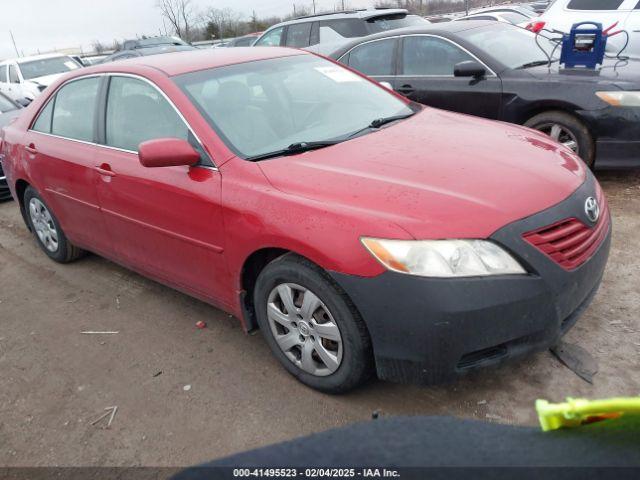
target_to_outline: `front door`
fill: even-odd
[[[467,61],[477,61],[477,59],[449,39],[428,35],[416,35],[403,37],[399,59],[399,72],[394,86],[397,91],[414,101],[437,108],[493,119],[499,119],[501,109],[502,81],[488,69],[486,76],[480,79],[454,76],[454,68],[456,64]]]
[[[148,140],[162,138],[178,138],[188,140],[199,150],[199,145],[185,123],[156,87],[142,79],[113,75],[110,80],[104,126],[104,146],[98,148],[97,164],[101,170],[101,179],[98,183],[98,191],[103,214],[114,245],[116,256],[131,267],[171,285],[201,297],[216,299],[215,282],[224,268],[222,252],[223,227],[220,202],[221,190],[221,178],[219,172],[211,166],[147,168],[140,164],[137,152],[139,144]],[[211,162],[202,151],[203,162]]]

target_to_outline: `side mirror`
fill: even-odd
[[[479,78],[483,77],[487,74],[485,67],[478,62],[474,61],[467,61],[458,63],[454,67],[454,77],[468,77]]]
[[[144,142],[140,144],[138,154],[140,163],[144,166],[149,168],[153,168],[175,166],[190,166],[200,162],[200,155],[186,140],[174,138],[162,138]]]

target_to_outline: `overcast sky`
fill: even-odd
[[[26,55],[63,48],[77,47],[90,48],[92,41],[97,39],[109,43],[114,39],[135,38],[136,35],[148,34],[158,34],[162,25],[162,19],[156,7],[156,0],[2,0],[0,8],[0,58],[14,57],[15,53],[9,31],[13,32],[18,49]],[[230,7],[249,17],[253,9],[259,17],[265,17],[290,13],[294,2],[299,6],[311,6],[311,0],[191,0],[197,8],[212,6],[219,8]],[[347,4],[354,9],[374,5],[374,0],[347,0]],[[341,0],[316,0],[317,8],[332,8]]]

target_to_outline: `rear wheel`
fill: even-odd
[[[331,280],[325,272],[310,262],[298,256],[289,254],[275,260],[262,271],[258,278],[254,295],[256,314],[261,331],[275,356],[291,374],[303,383],[315,389],[329,393],[341,393],[354,388],[368,379],[373,371],[373,366],[370,339],[364,323],[346,295]]]
[[[525,126],[538,130],[548,135],[554,140],[573,150],[576,154],[580,156],[587,165],[592,169],[595,159],[595,143],[588,129],[582,122],[572,115],[564,112],[556,111],[548,111],[535,116],[525,123]]]
[[[52,259],[60,263],[68,263],[78,258],[83,255],[84,251],[73,245],[66,237],[58,221],[37,191],[31,187],[27,187],[24,194],[24,206],[26,210],[29,225],[41,249]]]

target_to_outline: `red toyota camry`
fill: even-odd
[[[470,370],[551,346],[572,326],[596,293],[608,258],[611,226],[606,201],[594,177],[570,150],[531,130],[415,105],[360,75],[313,54],[289,49],[240,48],[158,55],[75,71],[50,87],[4,132],[1,147],[9,187],[43,252],[57,262],[70,262],[89,250],[237,315],[246,331],[259,328],[281,365],[306,385],[328,392],[344,392],[376,373],[382,379],[428,383],[445,381]]]

